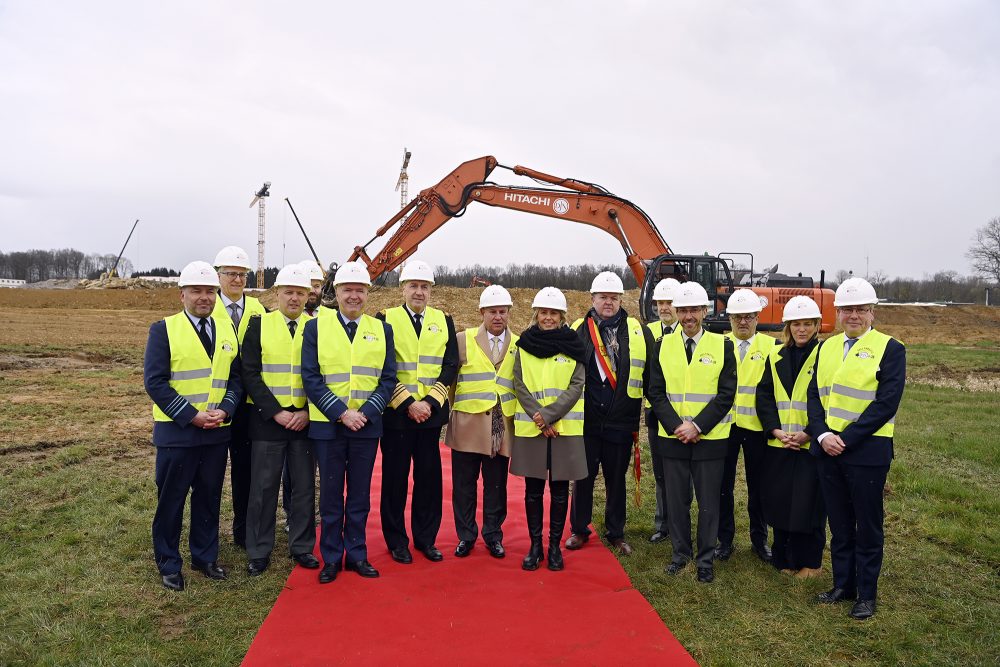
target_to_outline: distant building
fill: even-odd
[[[27,284],[25,280],[5,279],[0,279],[0,287],[5,288],[16,288],[23,287]]]

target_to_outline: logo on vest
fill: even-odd
[[[231,352],[233,349],[230,343],[225,341],[222,345],[222,349],[226,352]]]
[[[432,333],[437,333],[441,331],[441,330],[437,325],[432,323],[427,328],[428,331]]]
[[[558,354],[553,357],[553,360],[557,363],[569,363],[573,360],[560,354]]]
[[[375,342],[379,340],[378,336],[370,332],[366,332],[362,338],[367,342]]]
[[[712,365],[716,363],[716,362],[712,354],[705,353],[699,358],[699,362],[705,365]]]
[[[751,355],[750,359],[753,361],[760,361],[765,357],[762,353],[758,351]]]
[[[871,359],[875,356],[873,352],[870,348],[862,348],[856,352],[855,356],[862,360],[866,360]]]

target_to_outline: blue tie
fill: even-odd
[[[859,338],[846,338],[845,343],[844,354],[843,358],[845,360],[854,344],[858,342]]]

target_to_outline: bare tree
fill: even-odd
[[[984,226],[976,230],[975,240],[966,255],[971,261],[973,269],[996,283],[1000,283],[1000,217],[995,217]]]

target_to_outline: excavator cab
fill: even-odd
[[[733,290],[733,279],[727,262],[718,257],[707,255],[684,255],[662,254],[649,261],[646,267],[646,274],[640,293],[640,307],[642,319],[647,322],[658,321],[658,317],[652,297],[655,286],[663,279],[672,278],[682,283],[694,280],[704,287],[712,303],[708,307],[708,313],[703,324],[707,330],[719,332],[729,330],[728,318],[723,315],[728,297]]]

